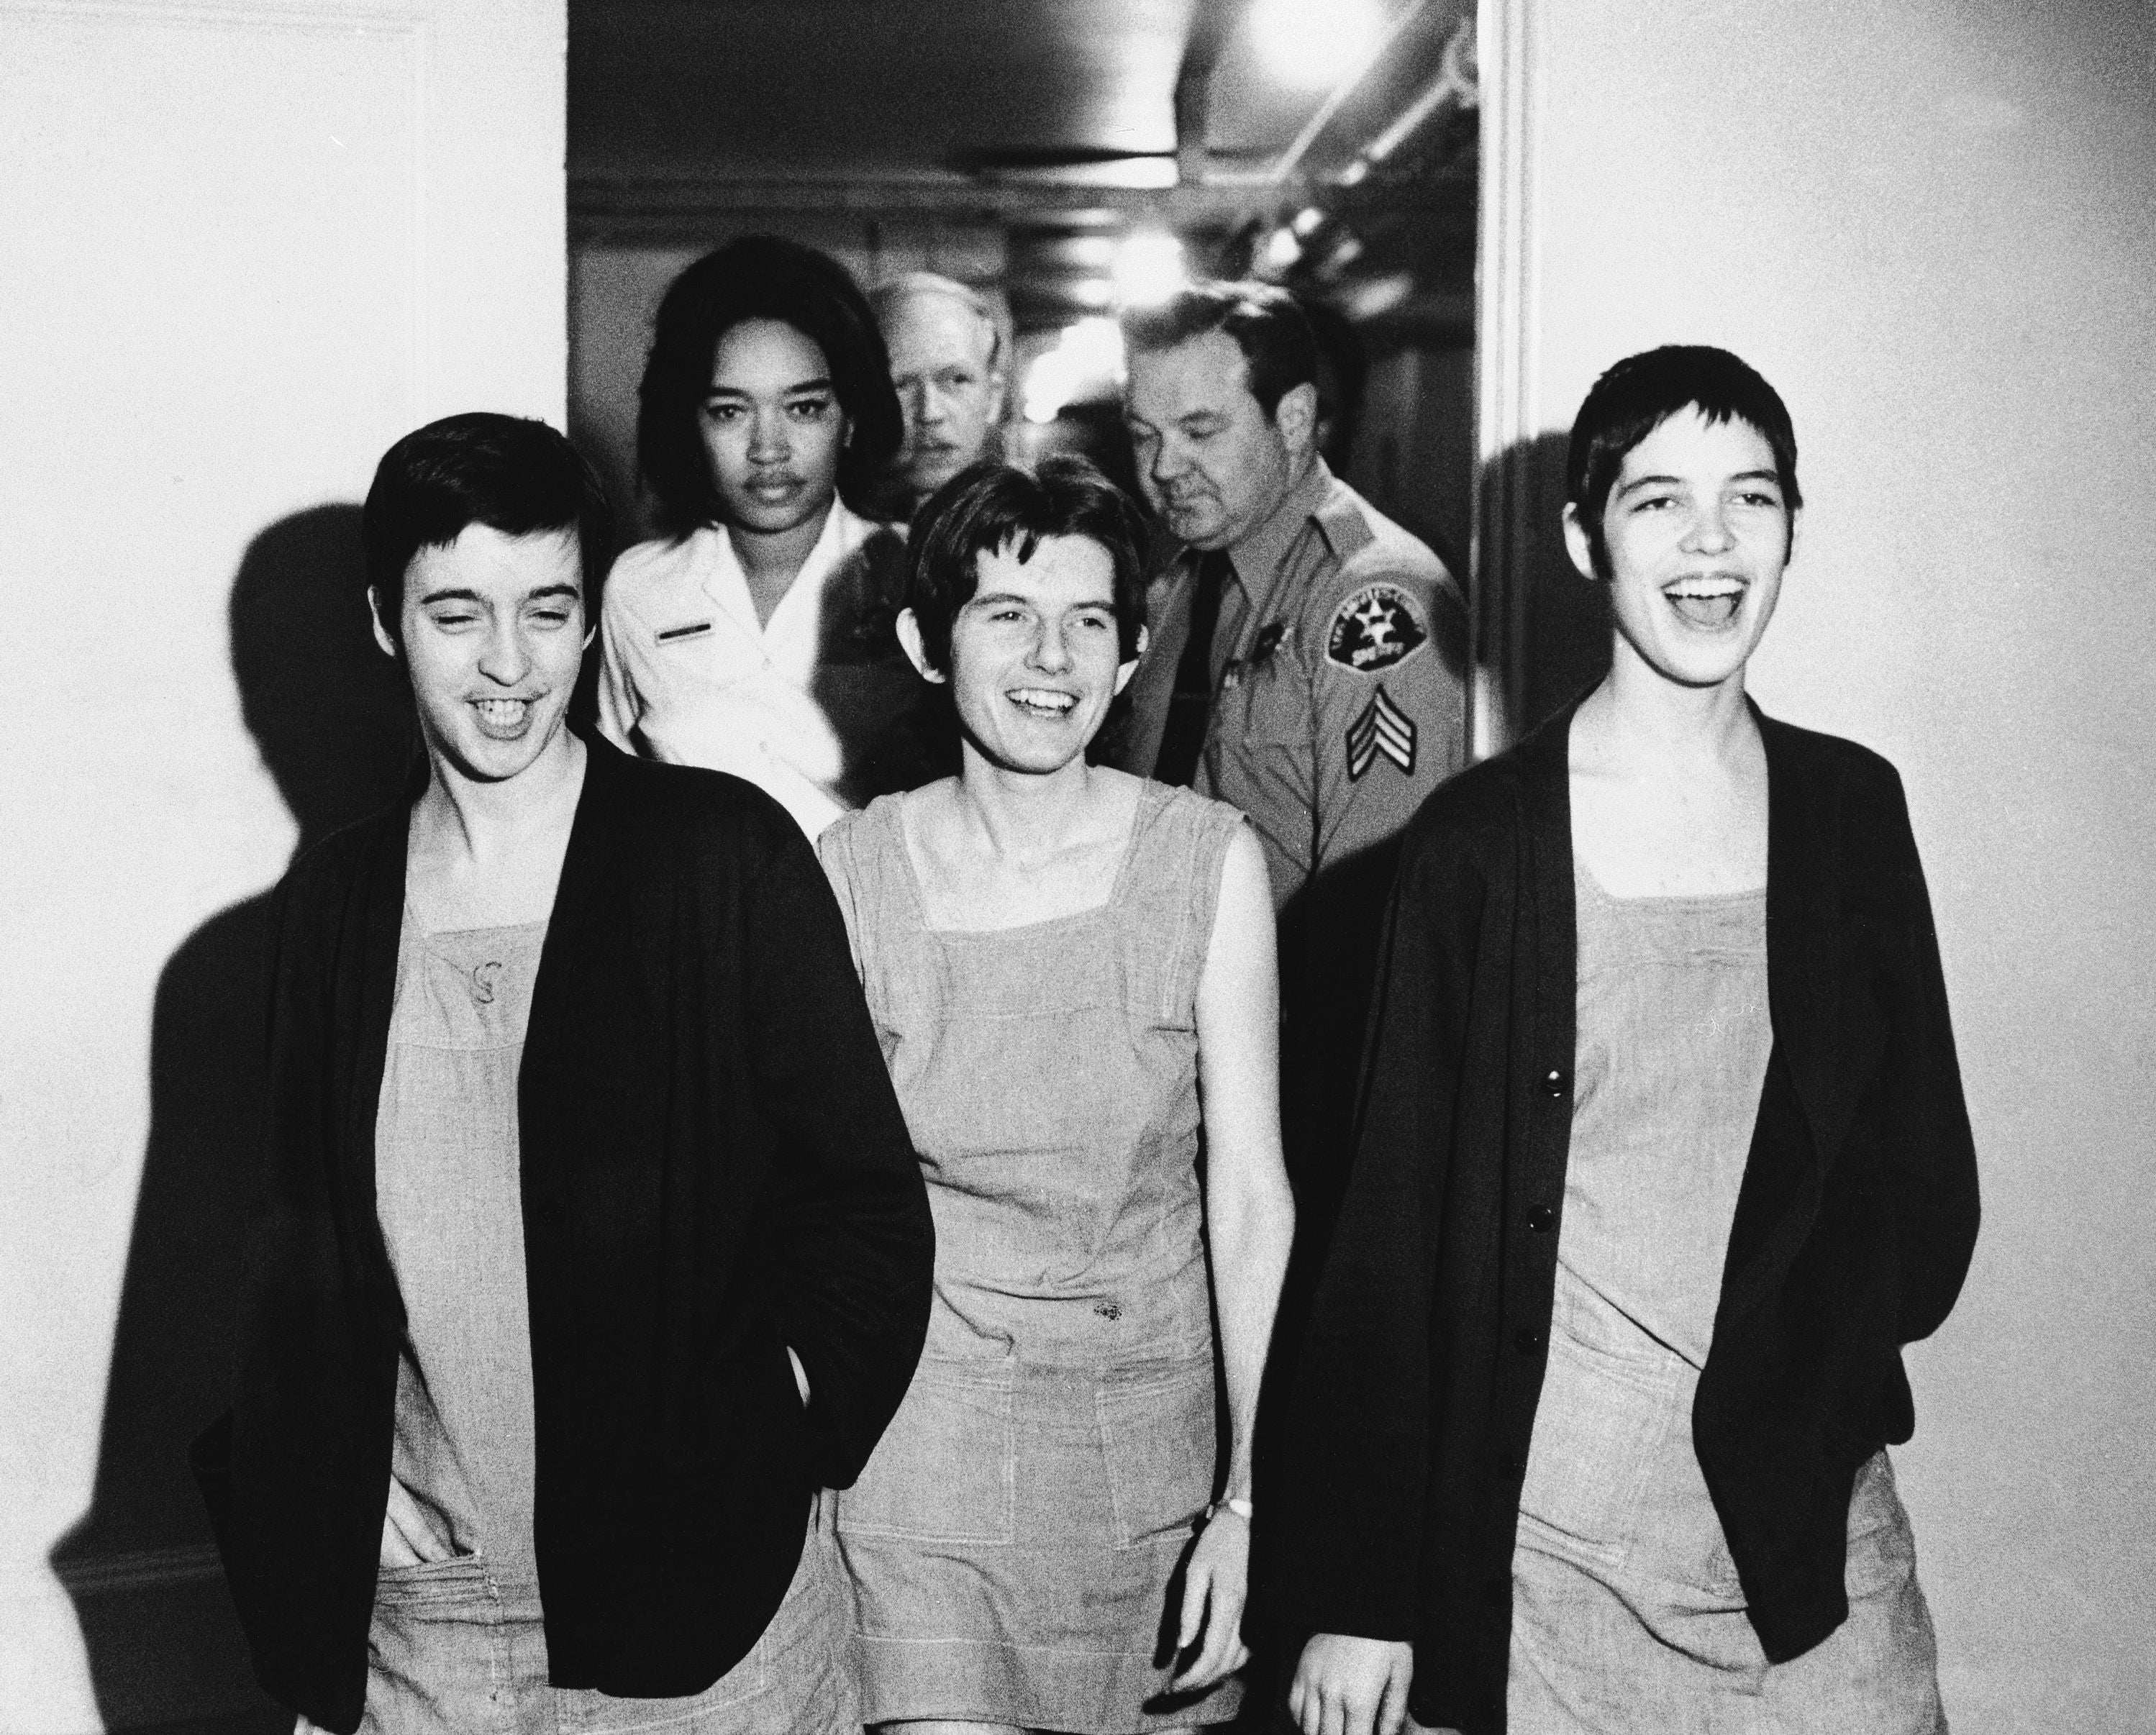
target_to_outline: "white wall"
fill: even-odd
[[[236,572],[257,534],[310,507],[361,499],[382,448],[420,420],[468,407],[564,414],[563,0],[409,0],[0,3],[0,582],[8,666],[0,699],[0,1730],[90,1730],[105,1716],[201,1715],[229,1685],[203,1678],[126,1681],[123,1644],[91,1675],[92,1659],[45,1556],[90,1502],[116,1310],[131,1234],[179,1233],[135,1220],[150,1115],[150,1014],[162,971],[198,927],[276,878],[296,829],[243,721],[227,627]],[[115,1531],[81,1576],[108,1589],[207,1589],[198,1522],[160,1507],[139,1539]]]
[[[1907,0],[1874,8],[1815,0],[1494,0],[1484,7],[1485,44],[1527,25],[1523,346],[1517,368],[1530,429],[1563,431],[1596,372],[1622,355],[1666,341],[1722,343],[1758,366],[1792,406],[1808,505],[1779,617],[1755,666],[1754,690],[1769,711],[1876,746],[1902,768],[1936,903],[1986,1193],[1985,1229],[1960,1307],[1938,1338],[1912,1353],[1919,1432],[1900,1455],[1957,1735],[2156,1728],[2156,1174],[2149,1162],[2156,1111],[2156,824],[2150,716],[2156,616],[2156,11],[2128,0]]]

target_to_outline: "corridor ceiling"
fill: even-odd
[[[1014,237],[1150,220],[1226,248],[1240,234],[1246,254],[1273,226],[1313,200],[1356,223],[1374,267],[1407,249],[1419,278],[1465,281],[1471,272],[1474,193],[1471,0],[1374,0],[1390,38],[1368,71],[1332,90],[1291,87],[1255,47],[1245,0],[570,0],[568,151],[572,226],[580,234],[661,241],[707,232],[716,220],[759,212],[917,213],[998,224]],[[1421,100],[1435,119],[1383,162],[1355,163]],[[1466,66],[1466,100],[1429,107],[1445,64]],[[1305,4],[1322,30],[1342,0],[1261,0],[1272,6]]]

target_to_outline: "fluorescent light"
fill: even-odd
[[[1348,312],[1358,321],[1373,318],[1392,311],[1405,301],[1414,290],[1414,279],[1410,274],[1404,272],[1375,279],[1351,290],[1345,298]]]
[[[1292,228],[1283,227],[1272,232],[1260,253],[1260,264],[1265,269],[1276,271],[1285,271],[1294,265],[1302,254],[1303,248]]]
[[[1142,231],[1128,235],[1119,245],[1111,269],[1116,300],[1125,306],[1150,305],[1166,300],[1187,285],[1181,243],[1173,236],[1159,231]]]
[[[1113,238],[1107,235],[1076,235],[1055,244],[1055,253],[1057,257],[1074,265],[1091,269],[1104,269],[1112,264],[1116,244]]]
[[[1386,20],[1374,0],[1255,0],[1248,16],[1253,44],[1268,70],[1284,84],[1298,88],[1321,89],[1333,85],[1360,69],[1383,43]]]
[[[1054,421],[1067,403],[1112,393],[1121,382],[1125,357],[1120,328],[1113,319],[1090,316],[1062,330],[1055,346],[1037,356],[1025,372],[1022,411],[1027,421],[1040,425]]]

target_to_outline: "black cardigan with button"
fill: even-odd
[[[1547,1354],[1572,1111],[1576,973],[1567,711],[1517,747],[1441,788],[1411,824],[1394,893],[1366,1065],[1358,1152],[1294,1397],[1281,1603],[1301,1629],[1415,1642],[1412,1713],[1425,1724],[1502,1730],[1517,1499]],[[1978,1224],[1978,1180],[1928,901],[1898,778],[1885,760],[1856,745],[1758,716],[1768,762],[1769,821],[1767,932],[1773,1047],[1732,1227],[1711,1351],[1695,1397],[1692,1438],[1767,1658],[1783,1661],[1817,1645],[1845,1619],[1845,1521],[1855,1470],[1881,1445],[1908,1439],[1914,1422],[1899,1350],[1944,1320],[1968,1268]]]
[[[552,1681],[641,1698],[700,1692],[747,1652],[781,1600],[798,1558],[812,1489],[850,1483],[905,1393],[926,1332],[934,1242],[924,1186],[862,998],[840,916],[812,850],[790,817],[755,787],[715,772],[644,763],[593,738],[538,970],[519,1077],[519,1123],[536,1435],[535,1540]],[[259,1676],[272,1695],[332,1732],[357,1728],[366,1690],[368,1630],[388,1487],[403,1309],[375,1214],[374,1127],[396,979],[409,809],[402,803],[311,850],[279,888],[270,1027],[269,1186],[247,1261],[236,1406],[197,1444],[195,1460]],[[803,1409],[785,1351],[801,1356],[813,1393]]]

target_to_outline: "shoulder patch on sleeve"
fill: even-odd
[[[1358,588],[1342,600],[1332,615],[1326,636],[1326,660],[1358,674],[1374,675],[1407,660],[1428,643],[1429,624],[1419,604],[1406,589],[1391,583],[1374,582]]]

